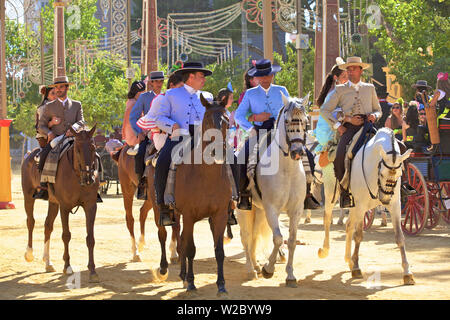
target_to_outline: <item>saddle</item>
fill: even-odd
[[[59,161],[64,154],[73,144],[74,138],[72,137],[65,137],[61,136],[56,142],[52,144],[52,149],[49,153],[46,159],[41,176],[41,182],[55,183],[55,180]],[[56,140],[57,138],[53,139]]]
[[[364,144],[368,141],[375,135],[377,131],[371,122],[365,122],[361,129],[355,134],[350,142],[347,146],[346,151],[346,156],[344,162],[345,168],[345,172],[343,177],[340,182],[342,186],[347,190],[349,186],[351,167],[352,161],[354,157]]]

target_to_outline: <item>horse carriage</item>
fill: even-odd
[[[441,218],[447,223],[450,223],[450,125],[448,120],[441,120],[439,126],[440,146],[439,153],[429,155],[418,152],[412,152],[407,162],[405,163],[402,177],[402,181],[406,181],[416,190],[416,194],[406,196],[402,197],[402,217],[401,226],[404,233],[413,236],[420,234],[425,228],[430,229],[434,228],[439,222]],[[369,229],[373,222],[375,215],[375,210],[370,210],[365,214],[364,225],[364,230]]]

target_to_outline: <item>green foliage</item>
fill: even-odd
[[[211,92],[216,98],[219,90],[227,87],[227,83],[231,81],[234,93],[234,99],[237,100],[240,94],[243,90],[243,85],[244,71],[241,67],[241,57],[235,57],[234,59],[220,65],[215,63],[209,65],[205,67],[213,72],[212,76],[207,77],[206,83],[203,89],[205,91]],[[230,108],[230,112],[236,106]]]
[[[10,115],[14,115],[14,120],[12,124],[15,130],[22,132],[28,136],[32,137],[36,135],[35,125],[37,105],[28,101],[26,101],[20,104],[14,105],[8,111]]]
[[[382,28],[371,30],[372,35],[378,36],[378,40],[375,44],[376,48],[384,55],[391,68],[390,72],[396,76],[398,83],[405,89],[405,98],[413,96],[412,84],[419,80],[427,80],[430,85],[435,86],[437,72],[446,71],[450,63],[450,22],[448,18],[449,4],[445,2],[416,0],[401,1],[387,0],[377,0],[377,4],[380,8],[384,20]]]
[[[275,77],[275,82],[279,85],[285,86],[291,96],[298,96],[297,52],[291,42],[286,45],[287,60],[283,62],[281,55],[274,51],[274,58],[275,64],[281,65],[282,69]],[[303,89],[303,96],[306,96],[309,92],[313,95],[314,79],[314,49],[310,43],[310,48],[302,51],[302,67]]]

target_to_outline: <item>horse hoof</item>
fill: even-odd
[[[359,279],[363,278],[362,273],[360,269],[354,269],[356,270],[352,270],[352,278],[355,279]]]
[[[140,255],[134,255],[134,256],[131,261],[132,262],[142,262]]]
[[[311,219],[310,218],[306,218],[304,222],[306,224],[307,224],[311,223]]]
[[[89,283],[98,283],[100,282],[99,277],[96,273],[93,273],[89,275]]]
[[[157,271],[157,275],[158,279],[162,281],[166,281],[168,277],[168,272],[167,268],[164,274],[161,270],[161,268],[158,268]]]
[[[329,251],[330,250],[326,249],[319,248],[318,253],[319,258],[321,258],[322,259],[327,257],[329,252]]]
[[[408,275],[404,275],[403,278],[404,285],[414,285],[415,283],[414,279],[412,274]]]
[[[25,260],[28,262],[32,262],[34,260],[34,256],[33,255],[32,250],[31,248],[27,248],[27,250],[25,254]]]
[[[257,274],[261,274],[261,267],[258,263],[256,266],[255,264],[254,270]]]
[[[223,241],[224,246],[225,245],[230,243],[231,242],[231,238],[230,238],[226,236],[224,236]]]
[[[51,264],[47,265],[46,266],[45,271],[48,272],[56,272],[56,271],[53,265]]]
[[[171,257],[170,259],[170,263],[173,264],[178,264],[180,262],[180,258],[178,257]]]
[[[343,221],[342,220],[338,220],[337,225],[341,225],[340,226],[344,225]]]
[[[217,297],[222,298],[224,298],[228,296],[228,293],[225,288],[220,288],[219,290],[218,288]]]
[[[247,279],[251,281],[252,280],[257,280],[258,278],[258,273],[255,271],[251,272],[248,272],[247,275]]]
[[[197,293],[197,289],[193,283],[188,283],[187,286],[186,291],[188,294],[195,295]]]
[[[264,278],[268,279],[272,278],[274,273],[270,273],[265,270],[265,267],[263,267],[262,270],[262,274]]]
[[[387,222],[386,221],[382,221],[380,225],[382,227],[386,227],[387,226]]]
[[[293,288],[297,288],[297,280],[295,279],[286,279],[286,287]]]
[[[73,271],[70,265],[69,267],[65,268],[64,267],[63,273],[66,275],[72,275],[73,273]]]

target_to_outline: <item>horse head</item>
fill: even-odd
[[[384,131],[390,130],[390,146],[389,151],[386,151],[384,147],[380,148],[381,161],[379,162],[378,169],[379,170],[378,177],[379,199],[384,205],[389,203],[394,192],[395,187],[398,181],[402,174],[402,165],[405,160],[410,156],[412,149],[408,149],[404,154],[400,154],[399,150],[400,150],[393,131],[386,128],[381,129]]]
[[[70,126],[70,130],[75,137],[74,144],[74,168],[80,178],[80,185],[89,185],[95,182],[95,173],[94,175],[95,167],[95,146],[92,138],[96,130],[96,124],[92,129],[88,131],[86,130],[82,130],[78,132],[71,127]]]
[[[286,144],[288,148],[287,153],[282,150],[286,157],[288,152],[293,160],[300,160],[304,152],[304,146],[306,142],[306,126],[308,122],[308,118],[306,112],[306,107],[309,101],[309,94],[303,98],[288,98],[282,92],[281,94],[284,105],[278,116],[276,128],[279,128],[281,119],[284,118],[284,125]]]
[[[220,164],[224,163],[225,155],[227,129],[229,124],[229,119],[226,113],[225,102],[220,103],[215,100],[211,103],[204,98],[201,93],[200,98],[201,102],[205,108],[205,112],[202,124],[202,136],[205,141],[211,141],[205,145],[203,149],[205,161],[210,164],[213,161],[208,161],[207,158],[210,157],[215,163]]]

